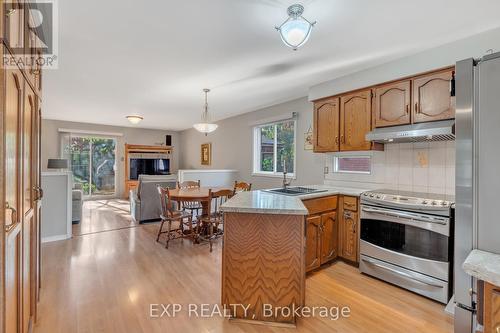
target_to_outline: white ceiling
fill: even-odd
[[[141,114],[145,119],[138,127],[177,130],[186,129],[199,120],[203,104],[203,87],[212,88],[209,98],[210,110],[216,120],[307,95],[310,86],[330,79],[500,26],[500,0],[303,0],[305,18],[318,21],[307,44],[295,52],[283,45],[274,27],[286,19],[286,7],[298,1],[278,0],[164,0],[160,1],[114,0],[59,1],[59,70],[46,70],[44,77],[44,118],[124,126],[131,126],[124,116],[131,114]]]

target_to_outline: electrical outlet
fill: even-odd
[[[330,167],[326,166],[324,168],[324,174],[328,174],[329,172],[329,168]]]

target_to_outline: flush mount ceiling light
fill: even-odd
[[[199,123],[194,124],[193,127],[198,131],[202,133],[205,133],[205,135],[214,131],[218,128],[218,125],[210,122],[210,116],[208,110],[208,102],[207,95],[210,90],[211,89],[203,89],[203,90],[205,94],[205,101],[204,110],[201,117],[201,122]]]
[[[131,124],[137,124],[143,120],[143,117],[135,115],[128,115],[130,116],[126,116],[126,117]]]
[[[278,27],[275,27],[280,34],[282,40],[286,45],[290,47],[294,50],[296,50],[301,46],[306,43],[311,33],[312,28],[316,23],[316,21],[311,23],[306,19],[302,16],[305,7],[299,4],[295,4],[288,7],[287,11],[289,18]]]

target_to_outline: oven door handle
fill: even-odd
[[[395,274],[403,276],[421,284],[431,286],[437,288],[444,288],[444,286],[435,284],[427,281],[422,280],[408,273],[399,271],[395,269],[381,265],[373,261],[368,259],[362,258],[362,260],[372,265],[377,267],[388,271]]]
[[[435,223],[433,224],[447,225],[447,219],[443,219],[434,217],[429,217],[416,214],[401,212],[395,212],[393,211],[368,207],[362,206],[362,210],[369,213],[373,213],[392,217],[399,218],[408,219],[422,222]]]

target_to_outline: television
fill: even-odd
[[[149,158],[130,158],[130,167],[129,180],[137,180],[141,174],[148,175],[170,175],[170,160],[162,158],[155,159]]]

